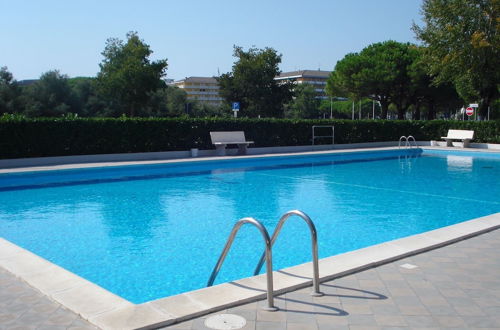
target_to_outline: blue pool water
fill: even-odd
[[[326,257],[390,240],[423,232],[500,211],[500,154],[446,152],[409,150],[263,158],[162,165],[136,166],[0,175],[0,236],[45,258],[135,303],[140,303],[204,287],[234,223],[240,218],[250,216],[262,221],[271,234],[281,214],[292,209],[299,209],[307,213],[315,222],[318,232],[320,257]],[[259,232],[251,226],[244,226],[239,233],[215,283],[251,276],[264,247]],[[302,221],[290,219],[285,226],[273,250],[274,268],[279,269],[310,261],[310,240],[306,225]]]

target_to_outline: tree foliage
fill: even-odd
[[[480,113],[484,117],[491,102],[499,97],[500,65],[500,0],[424,0],[422,7],[424,26],[420,27],[415,24],[413,28],[418,38],[423,41],[426,48],[424,55],[431,74],[435,76],[436,84],[452,82],[464,100],[473,101],[479,99],[480,105]]]
[[[220,93],[227,103],[236,102],[240,102],[240,114],[244,116],[253,117],[261,116],[266,117],[283,117],[284,104],[290,100],[292,95],[291,89],[291,85],[287,83],[278,83],[274,78],[281,73],[278,66],[281,61],[281,56],[272,48],[259,49],[251,47],[248,51],[244,51],[242,47],[234,46],[234,55],[237,59],[232,68],[232,71],[224,74],[217,78],[220,86]]]
[[[41,75],[40,79],[33,84],[26,87],[26,103],[25,114],[31,117],[46,117],[61,116],[69,112],[75,108],[75,99],[68,81],[69,81],[68,76],[62,74],[56,70],[49,71]]]
[[[130,116],[135,116],[145,110],[150,100],[152,93],[165,86],[162,78],[166,73],[167,63],[166,59],[154,61],[150,61],[149,57],[152,53],[150,47],[140,39],[136,32],[129,32],[125,44],[122,40],[115,38],[111,38],[107,40],[105,48],[102,54],[105,57],[100,65],[100,71],[97,76],[97,81],[98,93],[106,100],[110,115],[120,115],[124,113]]]
[[[368,46],[359,53],[348,54],[336,65],[327,82],[327,93],[332,96],[342,96],[357,101],[363,98],[368,98],[380,102],[381,108],[381,118],[386,119],[389,112],[390,106],[396,110],[398,119],[402,119],[413,110],[413,119],[421,119],[424,108],[427,119],[435,119],[438,110],[442,110],[446,113],[451,108],[460,107],[461,102],[453,86],[449,84],[444,84],[437,86],[433,84],[433,76],[429,74],[427,64],[423,56],[425,49],[409,43],[401,43],[393,41],[380,42]]]
[[[68,82],[73,94],[74,100],[74,107],[70,111],[73,113],[86,117],[104,115],[104,110],[106,106],[105,102],[97,95],[96,79],[91,77],[78,77],[74,78],[70,78]]]
[[[21,98],[20,100],[21,92],[20,88],[17,82],[13,77],[12,73],[9,72],[7,67],[1,67],[0,70],[0,115],[4,113],[13,113],[17,112],[20,107],[21,109]]]
[[[185,115],[186,111],[186,98],[187,96],[185,91],[175,86],[166,86],[166,87],[159,89],[151,95],[147,109],[148,110],[143,111],[143,116],[156,117],[174,117],[181,116]]]
[[[320,115],[319,111],[320,101],[317,96],[314,86],[310,84],[305,83],[299,84],[293,90],[294,94],[294,98],[290,103],[286,112],[286,117],[297,118],[316,119]]]
[[[356,100],[367,97],[380,102],[382,109],[382,118],[387,118],[388,104],[393,103],[397,105],[399,119],[403,119],[403,115],[411,103],[410,97],[411,91],[410,67],[418,55],[414,45],[389,40],[384,42],[372,44],[363,49],[360,53],[350,53],[337,63],[327,82],[327,92],[333,96],[349,97]]]

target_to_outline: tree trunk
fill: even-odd
[[[130,117],[134,117],[135,115],[135,109],[134,105],[128,105],[127,108],[128,108],[126,112],[126,115]]]
[[[428,120],[432,120],[436,119],[436,113],[435,106],[434,102],[429,102],[428,113]]]
[[[479,117],[482,120],[487,120],[488,114],[488,108],[490,105],[490,98],[486,97],[481,99],[480,107],[477,109]]]
[[[401,105],[397,105],[398,116],[398,120],[404,120],[405,118],[404,119],[405,110]]]
[[[418,101],[415,105],[414,119],[416,120],[420,120],[421,119],[421,115],[420,104]]]
[[[387,119],[388,108],[389,104],[387,101],[383,100],[380,101],[381,109],[381,119]]]

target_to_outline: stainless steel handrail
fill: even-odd
[[[324,125],[313,125],[312,128],[312,145],[316,144],[315,143],[315,139],[320,138],[332,138],[332,146],[334,143],[334,134],[335,136],[334,126]],[[318,136],[315,135],[315,129],[318,128],[331,128],[332,130],[332,135]]]
[[[405,142],[405,146],[406,146],[408,142],[408,138],[405,136],[401,136],[399,140],[398,147],[399,149],[401,146],[401,142],[403,139],[407,142]]]
[[[319,285],[319,270],[318,257],[317,236],[317,232],[315,226],[310,217],[301,211],[297,210],[292,210],[285,213],[280,219],[271,238],[271,247],[273,246],[284,224],[291,216],[295,215],[303,219],[307,224],[309,228],[311,234],[312,250],[313,274],[313,291],[310,295],[317,296],[321,296],[324,294],[320,292]],[[254,275],[257,275],[260,271],[262,267],[266,253],[265,251],[261,257],[254,272]]]
[[[412,139],[414,143],[416,148],[418,148],[417,142],[416,142],[415,138],[411,135],[407,137],[407,143],[410,148],[411,148],[410,139]]]
[[[415,139],[412,135],[411,135],[407,137],[405,136],[401,136],[399,140],[398,147],[399,148],[401,148],[401,141],[404,140],[405,140],[405,148],[408,147],[409,147],[411,150],[412,146],[410,142],[410,139],[412,139],[414,143],[416,148],[418,148],[418,145]]]
[[[207,286],[212,286],[213,283],[221,267],[238,231],[245,223],[249,223],[257,227],[263,236],[265,243],[266,273],[267,279],[267,306],[263,309],[270,311],[275,311],[279,309],[274,306],[273,289],[272,259],[272,244],[268,233],[265,227],[260,222],[253,218],[247,217],[239,220],[233,227],[225,246],[209,279]]]

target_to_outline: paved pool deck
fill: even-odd
[[[322,297],[309,296],[310,287],[287,293],[276,297],[276,305],[281,309],[276,312],[267,312],[259,309],[266,301],[254,302],[216,312],[236,314],[245,318],[247,322],[243,329],[403,329],[500,329],[500,228],[462,241],[323,283],[320,289],[326,294]],[[92,325],[30,286],[4,269],[0,268],[0,329],[95,329]],[[209,329],[204,325],[207,315],[169,326],[163,329]]]

